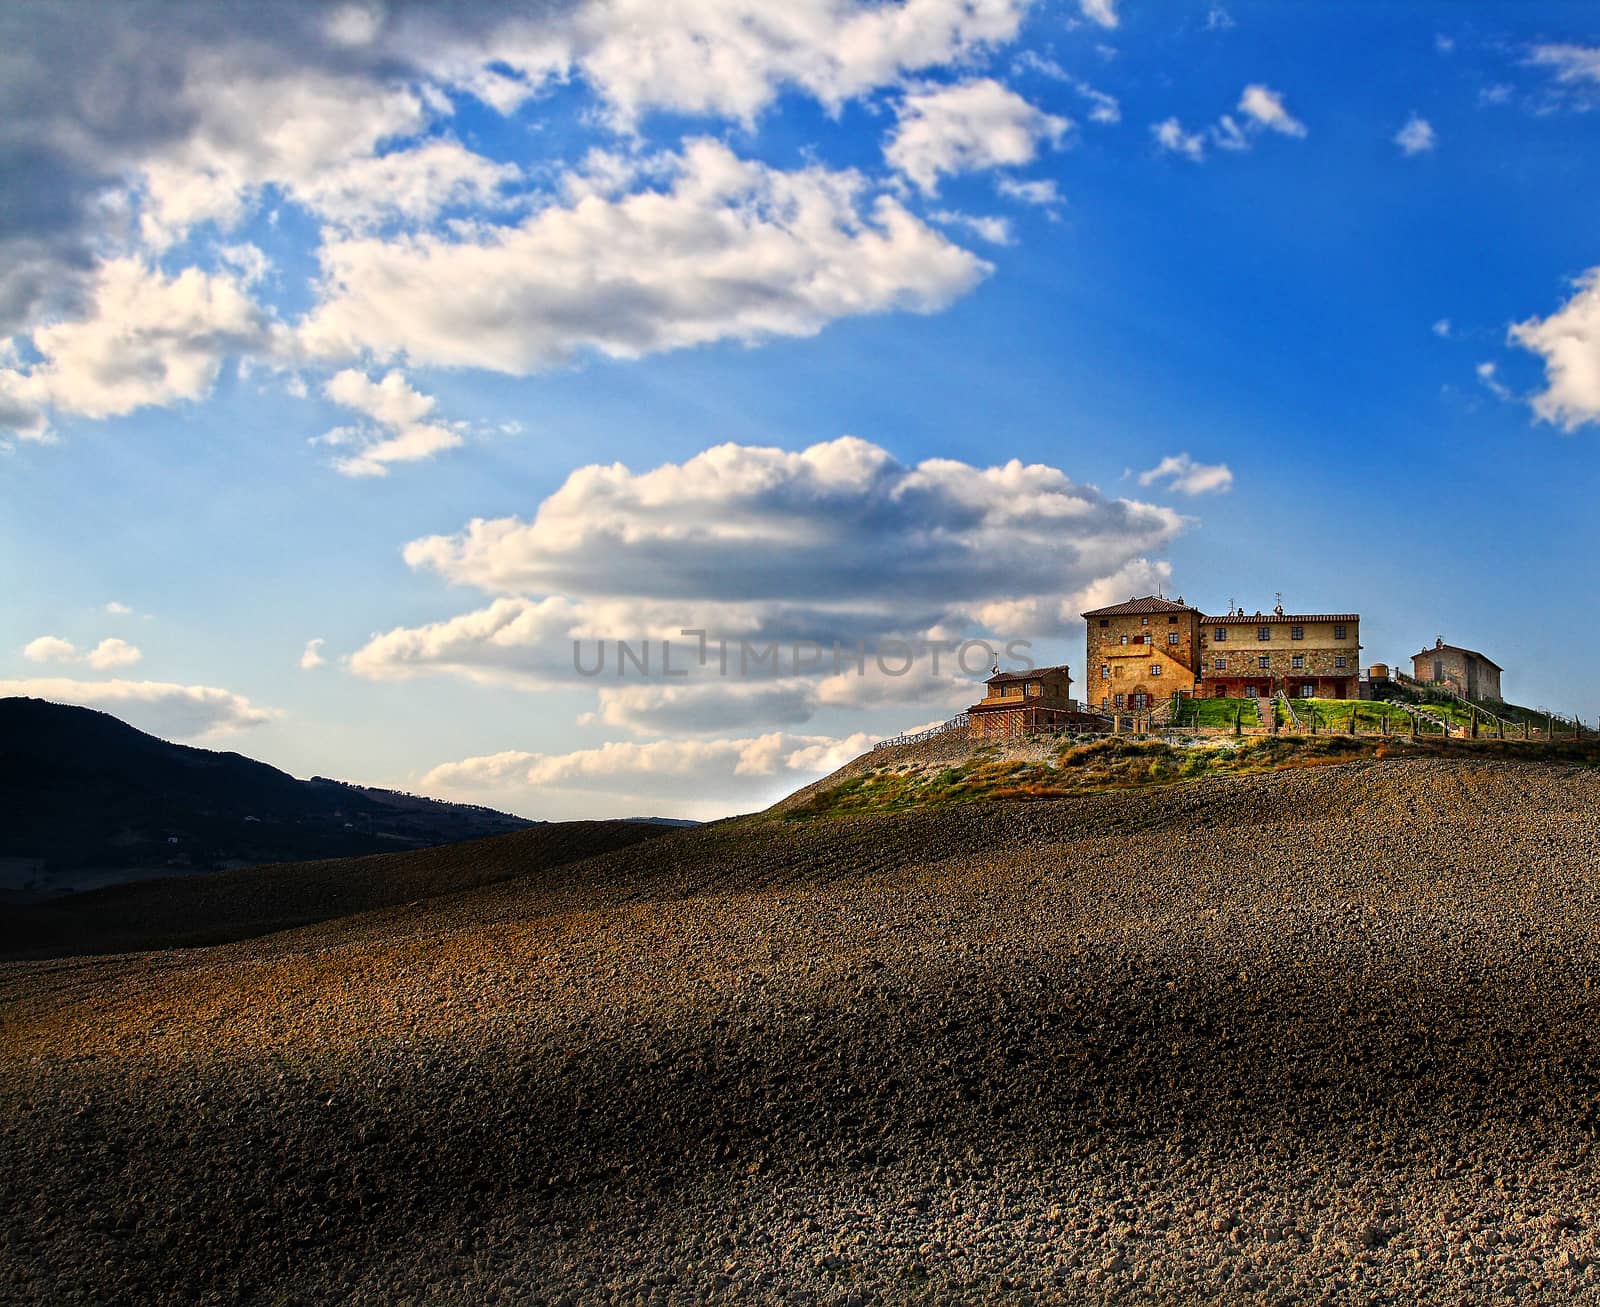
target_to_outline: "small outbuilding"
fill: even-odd
[[[986,697],[969,709],[970,734],[974,739],[1017,736],[1053,727],[1070,725],[1080,717],[1077,702],[1070,697],[1071,681],[1068,665],[1062,665],[1022,671],[997,671],[986,680]]]
[[[1444,642],[1440,636],[1432,648],[1426,648],[1413,656],[1414,678],[1423,683],[1448,689],[1470,700],[1502,700],[1501,685],[1501,667],[1482,653]]]

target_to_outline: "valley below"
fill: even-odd
[[[1600,1297],[1600,773],[1586,763],[1463,753],[1457,757],[1354,757],[1326,765],[1030,800],[1022,796],[887,812],[787,808],[692,829],[613,837],[606,822],[542,828],[442,850],[230,873],[172,900],[172,881],[118,887],[14,917],[0,974],[0,1298],[15,1301],[692,1303],[1562,1301]]]

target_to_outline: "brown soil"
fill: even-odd
[[[1600,1125],[1600,775],[1584,767],[1461,758],[1374,761],[1028,804],[984,804],[813,822],[753,818],[685,832],[488,885],[216,948],[0,966],[0,1295],[12,1301],[815,1302],[1565,1301],[1600,1298],[1600,1169],[1591,1150]]]

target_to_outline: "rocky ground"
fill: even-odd
[[[1558,1302],[1600,1298],[1600,988],[1600,772],[1475,758],[1372,761],[1037,803],[979,804],[887,816],[727,822],[473,888],[219,947],[0,966],[0,1295],[9,1301],[527,1302]]]

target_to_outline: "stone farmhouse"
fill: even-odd
[[[1071,678],[1066,664],[1023,672],[997,671],[986,680],[986,697],[968,710],[971,736],[975,738],[1000,738],[1027,734],[1038,730],[1071,725],[1081,717],[1077,702],[1071,698]]]
[[[1278,606],[1271,613],[1232,611],[1222,616],[1209,616],[1182,601],[1148,596],[1083,613],[1087,626],[1085,703],[1104,709],[1143,709],[1180,691],[1200,697],[1268,697],[1281,691],[1292,697],[1356,698],[1359,691],[1359,614],[1290,614]]]
[[[1440,636],[1435,645],[1412,656],[1415,680],[1449,689],[1469,699],[1502,701],[1500,679],[1502,668],[1480,652],[1445,643]]]

